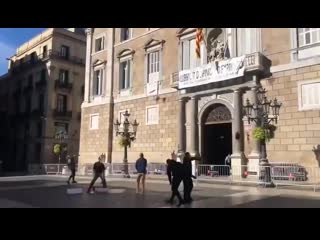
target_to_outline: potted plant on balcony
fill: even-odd
[[[259,127],[255,128],[253,133],[254,137],[255,140],[259,142],[266,141],[270,141],[270,139],[274,138],[274,134],[277,128],[274,125],[270,124],[265,128]]]

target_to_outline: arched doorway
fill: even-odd
[[[225,105],[218,103],[209,106],[205,111],[202,116],[202,155],[204,164],[217,165],[225,165],[225,159],[228,154],[232,154],[232,116],[230,111]]]

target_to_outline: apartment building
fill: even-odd
[[[8,83],[8,114],[10,126],[8,127],[10,144],[7,170],[37,172],[41,171],[45,163],[63,163],[65,159],[64,152],[59,161],[53,152],[53,145],[58,144],[63,145],[69,154],[78,154],[81,114],[81,105],[83,101],[84,89],[86,39],[84,29],[72,28],[68,29],[60,28],[49,28],[17,48],[16,54],[10,58],[9,63],[8,75],[10,79]]]

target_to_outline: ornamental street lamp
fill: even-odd
[[[136,137],[137,129],[139,125],[139,124],[135,119],[134,122],[130,123],[128,119],[130,115],[126,110],[124,114],[123,113],[124,119],[123,123],[119,123],[118,118],[114,124],[115,128],[116,136],[121,136],[121,144],[124,148],[124,157],[123,161],[124,167],[124,177],[129,178],[130,178],[129,172],[128,169],[128,163],[127,150],[128,146],[131,147],[131,142],[135,141]],[[132,128],[129,128],[131,124]]]
[[[67,135],[66,131],[60,130],[62,131],[58,131],[55,136],[56,137],[54,138],[59,140],[60,148],[58,160],[58,169],[59,171],[61,160],[61,152],[62,144],[64,140],[69,138],[68,133]]]
[[[244,106],[244,113],[248,120],[249,125],[251,121],[256,122],[257,126],[264,130],[265,132],[270,130],[270,123],[273,122],[277,123],[279,115],[279,111],[282,104],[277,101],[276,97],[273,101],[269,101],[266,96],[267,91],[260,86],[257,90],[257,104],[251,104],[248,98],[246,101],[246,103]],[[261,169],[260,176],[264,178],[266,186],[270,187],[273,186],[271,176],[270,165],[267,158],[266,140],[264,136],[264,138],[260,140],[260,149],[259,164],[262,168]],[[272,111],[272,115],[270,115],[270,107]]]

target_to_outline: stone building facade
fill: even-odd
[[[9,59],[8,77],[11,79],[8,83],[8,118],[10,123],[8,136],[10,144],[7,168],[8,171],[24,171],[37,172],[42,169],[42,165],[46,163],[58,163],[58,159],[53,152],[53,146],[58,143],[65,145],[69,154],[77,154],[79,150],[80,124],[81,118],[81,103],[83,102],[86,40],[84,29],[49,28],[22,45],[17,49],[16,54]],[[57,132],[63,132],[65,139],[57,139]],[[61,163],[66,162],[63,154],[60,159]]]
[[[243,115],[242,107],[246,100],[256,101],[256,89],[261,85],[268,90],[267,97],[272,98],[276,97],[282,104],[275,137],[267,145],[268,155],[270,162],[287,162],[300,164],[306,166],[319,166],[312,148],[320,142],[319,132],[320,106],[320,64],[320,28],[203,28],[205,40],[201,47],[201,59],[196,58],[195,48],[196,28],[115,28],[101,29],[88,29],[87,40],[87,50],[85,100],[82,106],[82,115],[84,120],[81,127],[80,152],[80,164],[91,163],[102,153],[107,153],[109,161],[121,162],[123,158],[123,150],[119,145],[113,129],[113,122],[126,110],[130,111],[130,120],[136,119],[140,124],[138,129],[137,138],[129,150],[129,162],[133,162],[140,152],[144,153],[150,162],[164,162],[174,150],[189,151],[193,155],[201,155],[203,164],[223,165],[226,154],[232,154],[232,165],[246,164],[257,167],[259,161],[259,146],[253,138],[254,123],[249,123]],[[230,69],[237,60],[241,70],[222,79],[215,79],[202,83],[193,82],[189,87],[183,85],[192,78],[192,74],[209,72],[206,68],[222,67],[225,62]],[[104,36],[104,49],[99,51],[95,45],[100,43],[100,36]],[[97,77],[99,64],[106,70],[101,77]]]

